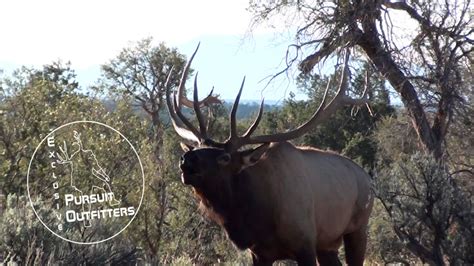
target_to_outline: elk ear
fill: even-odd
[[[185,152],[192,151],[195,147],[192,146],[182,142],[180,142],[180,145],[183,151]]]
[[[255,164],[262,156],[268,149],[269,145],[269,143],[265,143],[254,149],[252,149],[241,152],[241,156],[242,162],[243,163],[242,168],[245,168]]]

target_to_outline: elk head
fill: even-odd
[[[363,97],[359,99],[352,99],[346,95],[349,52],[345,57],[342,77],[335,97],[327,105],[327,96],[330,86],[329,81],[322,101],[318,108],[307,122],[293,130],[282,133],[256,136],[252,136],[262,118],[264,102],[262,99],[258,113],[254,121],[243,135],[238,135],[236,121],[236,114],[245,80],[244,78],[230,113],[230,135],[225,142],[215,141],[209,138],[205,120],[200,108],[204,105],[218,102],[216,97],[212,96],[212,92],[202,101],[198,101],[197,73],[194,80],[194,86],[193,101],[184,98],[184,86],[191,63],[199,47],[199,44],[184,69],[177,91],[171,97],[171,90],[167,88],[166,97],[168,109],[174,129],[182,138],[195,145],[181,144],[185,152],[181,158],[180,165],[183,183],[191,185],[196,189],[204,191],[211,190],[226,193],[231,184],[230,179],[245,169],[257,163],[265,157],[265,152],[271,142],[284,142],[301,136],[334,113],[336,109],[343,105],[362,105],[367,103],[367,85]],[[193,108],[197,119],[198,129],[185,117],[181,109],[182,105]],[[255,148],[240,150],[244,145],[261,144]]]

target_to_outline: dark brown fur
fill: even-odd
[[[195,153],[189,152],[187,157],[194,161],[196,169],[190,170],[185,167],[183,171],[187,181],[193,186],[196,195],[200,201],[201,207],[206,216],[217,223],[225,229],[230,239],[240,249],[251,249],[255,264],[267,264],[280,259],[295,259],[301,264],[315,262],[317,248],[321,265],[330,265],[337,260],[337,249],[344,239],[346,249],[359,250],[354,253],[349,250],[345,253],[352,254],[348,262],[357,261],[363,261],[363,256],[365,249],[365,226],[367,214],[371,207],[371,200],[363,197],[354,202],[353,216],[352,221],[359,229],[340,236],[331,246],[315,246],[311,241],[312,237],[301,236],[301,240],[288,240],[287,233],[281,231],[281,224],[282,206],[293,200],[292,195],[282,195],[275,192],[275,184],[269,184],[282,181],[279,176],[283,165],[274,165],[275,161],[285,160],[286,152],[305,155],[309,152],[311,156],[323,156],[324,160],[332,160],[333,156],[340,167],[362,171],[359,167],[351,161],[336,154],[308,148],[299,149],[287,143],[279,143],[271,146],[254,167],[246,168],[240,171],[235,169],[230,170],[215,163],[224,151],[211,148],[197,149]],[[233,155],[231,164],[243,165],[238,155]],[[296,180],[296,177],[285,177],[286,182]],[[294,230],[294,224],[289,224],[286,230]],[[267,173],[266,177],[256,173]],[[320,215],[329,215],[324,212]],[[301,206],[293,206],[297,209]]]
[[[232,177],[229,185],[231,189],[230,193],[222,193],[222,189],[218,187],[208,188],[202,190],[198,188],[194,189],[196,195],[200,200],[200,208],[208,218],[217,223],[225,229],[229,237],[238,248],[243,250],[252,247],[263,240],[274,234],[274,226],[271,219],[271,206],[262,206],[263,204],[249,188],[248,180],[250,177],[245,170],[240,173]]]
[[[184,96],[184,87],[192,60],[197,52],[197,47],[185,68],[177,90],[172,99],[170,88],[166,92],[166,102],[175,131],[186,140],[197,144],[197,148],[183,144],[183,148],[186,152],[181,159],[182,180],[184,184],[191,185],[200,199],[206,214],[224,228],[233,242],[241,249],[250,248],[254,264],[267,265],[278,259],[294,259],[301,265],[315,265],[317,253],[321,265],[338,265],[337,250],[344,240],[348,265],[362,265],[366,246],[366,228],[373,203],[369,177],[362,169],[348,159],[332,153],[308,148],[297,148],[286,141],[302,136],[316,125],[327,119],[339,108],[344,105],[363,105],[368,102],[366,89],[361,99],[352,99],[346,95],[349,51],[346,51],[340,85],[334,98],[327,104],[328,86],[320,106],[306,123],[290,131],[270,135],[252,136],[261,120],[263,112],[263,100],[255,120],[243,135],[238,134],[236,119],[237,110],[244,83],[243,81],[230,113],[230,134],[225,142],[217,142],[209,138],[205,119],[200,107],[218,99],[211,94],[199,103],[196,78],[192,102]],[[183,104],[194,109],[199,126],[199,130],[186,118],[181,109]],[[261,144],[258,148],[241,151],[241,148],[251,144]]]

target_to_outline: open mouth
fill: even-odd
[[[184,171],[181,175],[181,180],[183,184],[188,185],[195,185],[196,181],[200,176],[201,175],[189,173],[184,173]]]
[[[181,180],[183,184],[188,185],[189,177],[183,173],[181,175]]]

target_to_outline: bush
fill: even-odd
[[[377,177],[375,186],[377,196],[386,211],[393,228],[393,232],[397,237],[397,243],[389,242],[380,242],[379,252],[389,259],[399,258],[403,261],[402,254],[397,255],[397,249],[390,253],[394,245],[402,245],[410,252],[429,264],[443,265],[448,262],[452,264],[474,264],[474,256],[472,252],[474,248],[474,214],[471,201],[463,191],[458,186],[453,178],[449,173],[445,163],[437,161],[430,156],[420,153],[416,153],[393,162],[390,167],[383,168]]]

